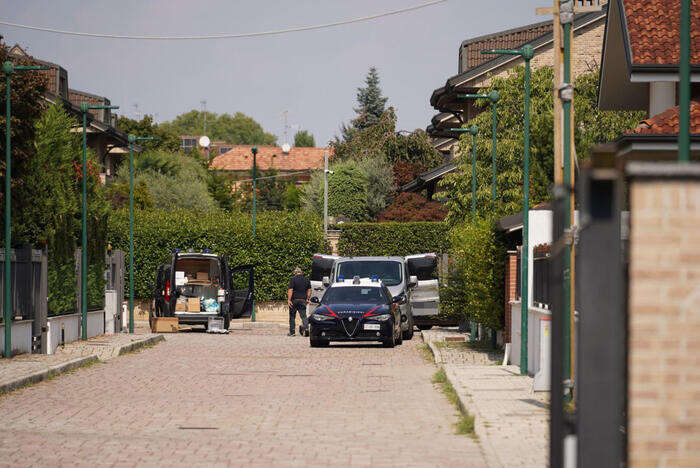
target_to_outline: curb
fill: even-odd
[[[115,355],[118,356],[131,352],[137,349],[156,344],[162,341],[165,341],[165,337],[161,334],[154,336],[143,339],[138,340],[126,345],[121,346],[119,350]]]
[[[228,330],[254,329],[257,328],[284,328],[288,326],[288,324],[279,322],[231,322]]]
[[[7,393],[29,384],[34,384],[60,374],[69,372],[70,371],[98,361],[97,355],[90,355],[92,356],[78,358],[59,364],[52,366],[45,370],[37,372],[4,384],[0,385],[0,394]]]
[[[486,428],[482,421],[482,417],[479,411],[478,405],[469,397],[460,393],[456,377],[453,373],[452,365],[443,365],[447,379],[455,389],[458,399],[458,406],[463,413],[470,413],[474,418],[474,432],[484,453],[484,457],[487,463],[490,468],[499,468],[503,466],[499,461],[498,453],[489,440]]]

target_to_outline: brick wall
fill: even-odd
[[[505,273],[505,337],[506,343],[509,343],[511,339],[511,309],[510,302],[516,300],[517,262],[517,251],[510,251],[507,253]]]
[[[700,168],[695,164],[695,177],[632,179],[630,183],[630,266],[629,275],[628,434],[629,466],[674,466],[698,466],[700,458]]]

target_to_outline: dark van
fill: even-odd
[[[192,252],[175,252],[169,264],[162,265],[157,269],[154,293],[154,315],[161,317],[177,317],[180,324],[201,325],[208,326],[209,317],[223,317],[224,326],[227,330],[231,320],[250,312],[254,295],[253,265],[246,265],[230,268],[225,255],[219,255],[207,252],[198,253]]]

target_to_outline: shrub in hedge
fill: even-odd
[[[447,281],[440,291],[440,302],[441,314],[458,319],[463,318],[475,321],[492,328],[501,330],[502,322],[504,294],[503,280],[505,256],[505,249],[492,220],[478,219],[455,226],[450,232],[451,251],[450,256],[451,261]]]
[[[214,253],[225,254],[229,257],[229,266],[255,264],[256,300],[285,300],[289,279],[295,266],[299,266],[309,274],[313,253],[326,251],[322,228],[317,218],[305,214],[278,212],[260,213],[256,218],[256,239],[252,239],[251,216],[240,213],[225,212],[157,211],[136,211],[134,228],[135,296],[141,299],[151,298],[157,266],[170,262],[173,249],[201,251],[207,248]],[[113,248],[128,251],[128,211],[116,211],[109,219],[108,238]]]
[[[339,254],[343,256],[378,256],[393,255],[402,256],[419,253],[435,252],[440,253],[447,252],[449,245],[448,233],[449,227],[443,222],[410,222],[406,223],[392,222],[383,222],[381,223],[349,223],[340,225],[341,233],[338,245]]]

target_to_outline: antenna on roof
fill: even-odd
[[[286,144],[288,147],[288,131],[289,127],[288,120],[288,110],[282,110],[281,114],[283,118],[284,137],[283,142],[283,148],[284,148]]]

